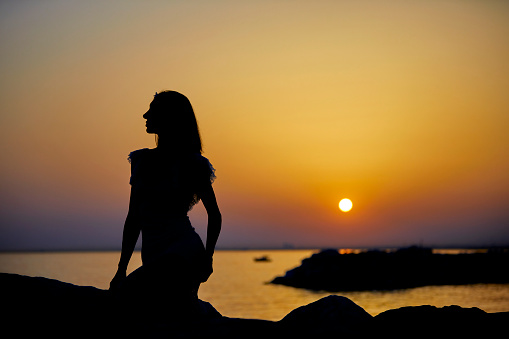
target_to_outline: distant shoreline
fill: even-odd
[[[218,251],[298,251],[320,251],[324,249],[335,249],[345,251],[351,251],[355,253],[374,250],[378,251],[391,252],[402,248],[406,248],[408,246],[386,246],[381,246],[379,247],[305,247],[283,248],[274,248],[270,247],[264,248],[228,247],[215,249]],[[81,249],[18,249],[0,250],[0,254],[17,253],[60,253],[99,252],[120,252],[121,248],[89,249]],[[432,249],[434,253],[458,252],[458,253],[483,253],[493,249],[505,249],[509,250],[509,245],[501,246],[450,246],[424,247]],[[135,251],[140,251],[140,248],[136,248]]]

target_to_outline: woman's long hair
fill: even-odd
[[[169,147],[176,151],[186,153],[202,153],[202,145],[198,125],[193,108],[188,98],[179,92],[173,91],[163,91],[155,95],[152,103],[158,106],[162,114],[161,119],[163,133],[156,135],[156,142],[157,146],[162,145]]]

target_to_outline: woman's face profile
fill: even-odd
[[[146,132],[149,133],[160,134],[162,128],[161,128],[163,123],[162,119],[163,117],[163,113],[160,107],[156,104],[155,105],[154,100],[150,105],[148,110],[143,116],[144,119],[146,119]]]

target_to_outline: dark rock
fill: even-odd
[[[433,254],[431,249],[413,246],[389,253],[380,251],[369,251],[356,254],[339,254],[337,250],[327,250],[314,254],[310,257],[303,260],[301,266],[288,271],[283,276],[274,278],[271,283],[315,290],[323,290],[333,292],[343,291],[386,290],[409,288],[431,285],[452,285],[482,283],[509,283],[509,270],[502,269],[509,266],[509,251],[496,251],[485,253],[448,255],[444,254]]]
[[[180,338],[205,338],[232,339],[247,338],[245,339],[276,338],[280,339],[286,337],[284,331],[280,325],[276,322],[264,320],[221,317],[199,323],[195,323],[195,326],[190,327],[185,331],[180,331]],[[172,333],[171,328],[165,333]]]
[[[430,306],[406,307],[381,313],[374,318],[350,300],[340,296],[329,296],[294,310],[278,322],[252,319],[243,319],[223,317],[208,303],[200,301],[195,316],[188,319],[180,317],[167,316],[166,309],[172,305],[162,305],[154,309],[161,317],[142,317],[151,310],[136,307],[128,302],[122,302],[109,292],[92,287],[78,286],[51,279],[0,273],[0,283],[2,316],[2,334],[8,333],[12,337],[90,338],[226,338],[283,338],[356,336],[361,337],[435,337],[483,336],[494,335],[506,330],[509,319],[509,312],[489,314],[476,308],[467,309],[456,306],[438,308]]]
[[[124,337],[133,338],[141,335],[145,337],[158,329],[170,325],[180,331],[187,331],[190,323],[198,321],[202,323],[209,320],[221,318],[221,314],[209,303],[199,300],[195,312],[195,318],[184,321],[175,318],[175,312],[167,311],[168,307],[158,307],[151,313],[149,309],[136,309],[136,301],[130,300],[123,301],[108,291],[88,286],[79,286],[51,279],[40,277],[32,277],[13,274],[0,273],[0,297],[2,301],[2,309],[6,315],[2,321],[21,337],[38,336],[45,334],[55,337],[89,338],[94,337]],[[161,316],[154,318],[154,313]]]
[[[385,333],[393,337],[400,338],[409,336],[422,338],[439,337],[449,338],[466,337],[485,337],[498,334],[506,326],[509,319],[509,312],[505,314],[489,314],[477,308],[464,308],[457,306],[448,306],[440,308],[429,306],[425,306],[403,307],[398,309],[390,310],[381,313],[375,317],[370,332],[373,334]]]
[[[331,335],[354,335],[360,333],[362,327],[370,324],[373,317],[362,308],[346,297],[331,295],[309,304],[298,308],[292,311],[279,322],[288,329],[297,329],[300,334],[304,334],[311,337]]]

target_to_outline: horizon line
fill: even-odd
[[[345,250],[349,249],[354,250],[376,250],[399,249],[413,247],[436,249],[479,249],[502,248],[509,248],[509,244],[497,245],[492,244],[490,245],[472,245],[439,245],[427,246],[415,244],[411,245],[404,245],[374,246],[318,246],[314,247],[310,246],[285,246],[275,247],[271,246],[263,247],[264,246],[256,247],[247,246],[231,247],[228,246],[216,248],[216,251],[267,251],[290,250],[321,250],[330,249]],[[23,253],[62,252],[120,252],[122,248],[38,248],[31,249],[0,249],[0,253]],[[135,248],[136,253],[137,252],[141,251],[141,248]]]

